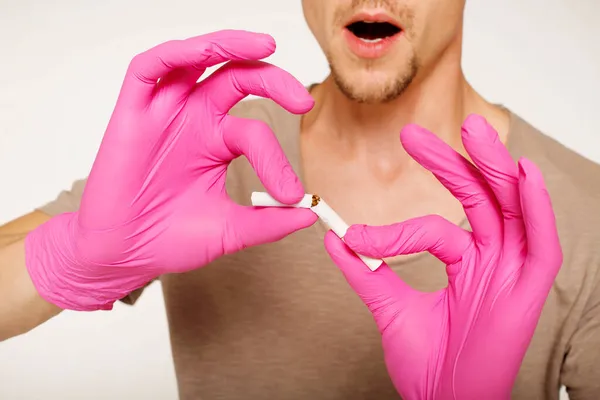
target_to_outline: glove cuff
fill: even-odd
[[[36,289],[43,299],[63,309],[82,311],[111,310],[115,301],[125,297],[134,290],[145,285],[151,278],[145,279],[134,275],[132,271],[122,267],[97,265],[83,260],[79,257],[75,246],[78,233],[78,212],[58,215],[29,233],[25,239],[25,257],[27,270]]]

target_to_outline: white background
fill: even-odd
[[[0,0],[0,224],[50,200],[76,179],[87,175],[117,95],[127,64],[133,55],[161,42],[227,28],[240,28],[271,33],[278,42],[278,52],[269,60],[288,70],[306,84],[322,79],[328,71],[323,57],[304,23],[299,0],[160,0],[18,0]],[[489,100],[505,104],[550,135],[588,157],[600,162],[600,86],[599,1],[593,0],[480,0],[467,2],[464,66],[469,79]],[[0,398],[5,400],[28,399],[115,399],[177,399],[177,394],[160,285],[149,288],[135,307],[118,306],[114,312],[92,313],[65,313],[31,333],[0,344]]]

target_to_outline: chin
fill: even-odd
[[[337,86],[344,95],[351,100],[361,103],[381,103],[389,101],[392,84],[391,82],[382,82],[378,80],[345,79],[344,78],[333,76]]]
[[[360,103],[373,104],[390,102],[400,97],[412,82],[417,73],[418,69],[416,63],[412,63],[406,68],[387,71],[365,68],[357,70],[348,70],[336,68],[335,64],[331,65],[332,76],[339,90],[349,99]]]
[[[370,59],[360,58],[349,52],[343,42],[335,40],[332,45],[326,53],[330,68],[332,77],[340,91],[349,99],[361,103],[386,103],[394,100],[402,95],[415,78],[419,69],[419,63],[415,54],[403,41],[395,44],[385,56]]]

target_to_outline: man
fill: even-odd
[[[460,136],[461,122],[471,113],[483,115],[495,128],[515,158],[526,156],[542,169],[554,205],[565,260],[524,361],[514,391],[514,398],[557,398],[560,383],[567,386],[573,399],[594,399],[600,394],[598,358],[600,346],[600,293],[596,244],[599,240],[595,208],[600,195],[597,166],[557,144],[502,107],[488,103],[469,86],[461,71],[461,41],[464,1],[340,1],[303,0],[306,20],[331,64],[331,75],[322,83],[309,88],[316,104],[309,113],[298,117],[263,99],[241,103],[229,113],[238,117],[262,120],[271,126],[307,192],[320,194],[347,222],[381,225],[429,214],[438,214],[455,223],[466,226],[463,208],[443,186],[410,158],[398,140],[398,132],[408,123],[419,123],[465,155]],[[379,335],[371,317],[332,264],[323,247],[324,226],[318,223],[278,242],[245,250],[216,260],[208,267],[181,275],[162,275],[181,398],[242,398],[329,399],[398,398],[384,367]],[[422,291],[434,291],[448,284],[441,264],[428,254],[389,259],[390,266],[411,286]],[[81,181],[48,205],[3,227],[2,234],[12,242],[51,217],[78,209],[85,182]],[[228,172],[228,192],[236,201],[247,204],[250,192],[263,188],[248,163],[235,161]],[[0,259],[23,264],[23,245],[15,244],[0,251]],[[41,310],[39,314],[22,316],[29,328],[48,318],[51,311]],[[139,290],[125,300],[133,303],[139,294]]]

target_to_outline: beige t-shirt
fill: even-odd
[[[198,271],[162,277],[172,345],[181,399],[267,399],[296,400],[317,399],[330,400],[399,399],[385,370],[379,334],[371,316],[327,255],[322,241],[326,228],[319,223],[276,243],[255,247],[220,259]],[[564,254],[564,264],[549,298],[514,389],[514,400],[558,399],[559,385],[569,387],[571,400],[600,400],[600,250],[600,167],[562,146],[512,113],[508,148],[515,159],[525,155],[542,169],[554,205]],[[231,113],[242,117],[262,120],[271,126],[296,171],[300,173],[299,135],[300,117],[288,113],[268,100],[250,100],[237,105]],[[442,264],[427,253],[390,265],[405,280],[416,289],[437,290],[447,284]],[[250,192],[264,189],[246,159],[240,158],[231,165],[228,175],[228,191],[238,203],[249,204]],[[51,215],[77,210],[85,182],[80,180],[41,210]],[[139,293],[133,293],[127,301],[133,302]]]

